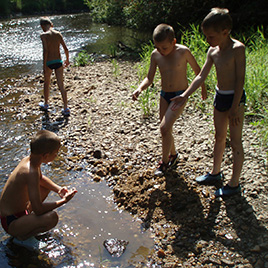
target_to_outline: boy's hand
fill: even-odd
[[[63,198],[68,191],[67,187],[65,186],[63,187],[61,187],[59,191],[58,192],[58,193],[61,198]]]
[[[207,98],[207,90],[204,84],[201,86],[201,92],[202,100],[206,100]]]
[[[65,60],[64,63],[64,67],[66,67],[70,64],[69,60]]]
[[[140,95],[141,91],[142,90],[139,89],[135,90],[132,96],[132,98],[134,101],[137,100],[139,95]]]
[[[237,126],[240,122],[240,120],[237,109],[232,109],[231,107],[229,114],[229,121],[231,126]]]
[[[179,108],[183,106],[187,99],[186,97],[181,96],[177,96],[173,98],[170,100],[174,102],[171,108],[172,111],[178,110]]]
[[[65,203],[69,202],[74,196],[77,192],[78,191],[74,188],[73,188],[69,190],[68,190],[63,197],[63,198],[65,201]]]

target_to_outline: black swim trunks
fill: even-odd
[[[215,109],[221,112],[223,112],[227,111],[231,108],[234,96],[234,94],[222,94],[218,92],[218,90],[217,89],[215,96],[213,106],[214,104]],[[240,104],[245,104],[246,102],[246,97],[245,90],[243,90],[243,93],[240,102]]]
[[[161,90],[160,94],[168,103],[169,104],[171,103],[171,99],[182,94],[185,91],[183,90],[172,92],[166,92],[162,90]]]
[[[63,63],[64,62],[60,59],[56,59],[58,60],[47,61],[46,64],[52,71],[54,69],[55,70],[61,67],[62,67]]]

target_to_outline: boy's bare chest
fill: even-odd
[[[157,64],[159,68],[160,72],[164,72],[169,71],[178,72],[178,71],[186,69],[186,62],[183,58],[177,57],[166,57],[159,60],[158,60]]]
[[[216,69],[220,69],[233,68],[234,64],[234,56],[232,52],[217,52],[212,55],[212,58],[215,65]]]

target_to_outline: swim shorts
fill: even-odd
[[[219,90],[216,90],[216,92],[213,105],[214,105],[215,109],[221,112],[223,112],[228,111],[231,107],[233,102],[234,94],[222,94],[217,91]],[[240,101],[241,102],[239,103],[244,105],[246,102],[246,97],[245,90],[243,90],[243,93]]]
[[[61,67],[62,67],[63,63],[64,62],[60,59],[56,59],[56,60],[47,61],[46,64],[51,70],[55,69],[55,70]]]
[[[8,228],[11,223],[12,222],[25,215],[28,215],[29,214],[27,210],[17,213],[13,214],[14,215],[6,216],[4,217],[0,216],[2,226],[4,230],[8,233]]]
[[[183,90],[172,92],[166,92],[162,90],[161,89],[160,96],[162,96],[168,103],[169,104],[171,103],[171,99],[182,94],[185,91]]]

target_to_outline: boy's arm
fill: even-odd
[[[208,52],[206,61],[200,72],[195,78],[192,82],[190,86],[179,96],[172,98],[171,101],[175,101],[171,108],[172,110],[176,110],[180,108],[185,102],[190,95],[198,88],[202,85],[207,77],[213,64],[212,57],[211,59],[210,53],[210,49]]]
[[[46,39],[44,35],[45,34],[41,34],[40,39],[41,37],[43,49],[43,70],[45,71],[46,64],[48,56],[48,47]]]
[[[38,171],[32,171],[29,176],[29,173],[28,175],[27,182],[29,198],[31,203],[31,206],[33,210],[36,215],[40,215],[53,210],[56,208],[61,206],[71,200],[77,191],[74,189],[67,192],[60,200],[52,202],[42,202],[40,194],[40,184],[41,186],[40,180],[41,182],[39,175]],[[48,181],[46,180],[41,183],[44,185],[50,185],[54,190],[58,187],[56,187]]]
[[[187,60],[194,72],[196,76],[200,73],[201,69],[196,60],[192,54],[189,49],[188,49],[186,53]],[[202,89],[201,93],[202,97],[203,100],[207,99],[207,92],[204,82],[201,85],[201,89]]]
[[[230,124],[233,125],[237,125],[239,122],[238,109],[241,98],[242,97],[244,84],[245,76],[246,61],[245,56],[245,47],[246,46],[242,45],[238,47],[236,47],[234,52],[235,56],[235,62],[236,80],[234,97],[231,109],[230,110],[229,116]]]
[[[137,89],[133,92],[132,99],[136,101],[141,92],[149,87],[152,83],[156,72],[157,66],[155,58],[154,51],[151,56],[150,65],[149,70],[147,76],[141,83]]]
[[[65,43],[61,34],[60,33],[61,39],[61,41],[60,42],[64,50],[64,51],[66,58],[64,65],[66,67],[70,64],[69,59],[69,52],[67,47]]]

